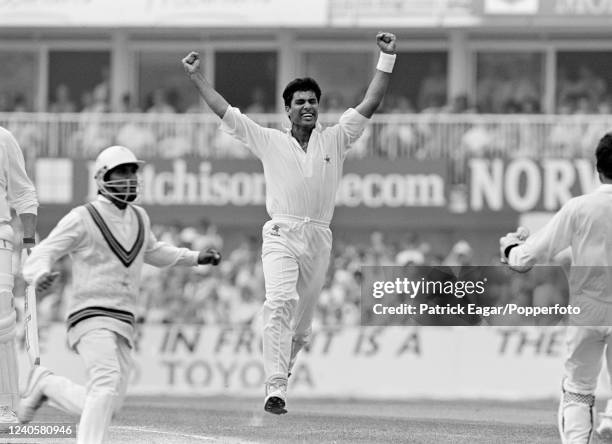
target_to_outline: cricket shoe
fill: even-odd
[[[18,418],[21,423],[27,423],[32,420],[36,412],[43,404],[47,399],[43,392],[43,387],[42,383],[45,378],[46,377],[52,374],[52,372],[46,368],[41,366],[34,366],[30,372],[26,388],[21,398],[20,404],[17,413]]]
[[[285,407],[286,403],[286,395],[287,387],[285,382],[278,382],[274,383],[266,383],[266,396],[264,404],[264,410],[270,413],[279,415],[287,413],[287,411]]]
[[[596,433],[606,442],[612,442],[612,416],[604,414],[600,414],[600,420],[599,425],[596,430]]]
[[[3,424],[18,424],[19,420],[17,416],[13,410],[9,406],[5,405],[0,405],[0,427],[1,429]]]

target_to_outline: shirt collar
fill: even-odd
[[[323,129],[323,127],[320,122],[317,121],[315,125],[314,131],[321,132]],[[290,137],[291,135],[291,127],[288,127],[283,125],[283,127],[282,127],[286,134],[288,134]]]
[[[126,212],[125,210],[130,206],[128,204],[124,210],[120,209],[105,196],[100,194],[98,194],[96,200],[103,203],[107,209],[109,211],[113,214],[121,216],[122,216],[127,213]]]
[[[597,189],[596,191],[604,192],[608,193],[612,193],[612,184],[601,184]]]

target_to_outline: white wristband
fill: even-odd
[[[380,54],[376,69],[388,73],[392,73],[394,66],[396,58],[396,54],[391,54],[380,52]]]

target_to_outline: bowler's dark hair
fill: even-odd
[[[606,133],[600,140],[598,144],[595,152],[596,162],[597,171],[602,174],[608,179],[612,179],[612,133]]]
[[[321,94],[321,90],[319,86],[315,80],[309,77],[303,78],[297,78],[288,83],[284,90],[282,95],[283,97],[285,106],[290,106],[293,95],[296,91],[313,91],[318,101],[320,101]]]

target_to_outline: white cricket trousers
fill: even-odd
[[[612,327],[594,327],[568,326],[566,334],[566,351],[564,389],[570,392],[582,394],[593,394],[596,388],[599,374],[602,366],[604,353],[606,357],[608,374],[612,377]]]
[[[276,216],[263,226],[262,233],[263,240],[262,257],[266,293],[263,311],[263,352],[266,383],[286,382],[292,365],[298,352],[309,341],[314,311],[327,273],[330,257],[332,238],[331,230],[326,222],[290,216]]]
[[[51,375],[44,379],[43,393],[49,398],[50,404],[64,411],[81,416],[77,434],[77,444],[96,444],[104,442],[113,413],[117,412],[122,406],[125,396],[128,382],[133,363],[132,351],[126,339],[110,330],[104,329],[96,329],[84,334],[75,346],[85,366],[88,377],[87,387],[75,383],[66,377]]]

